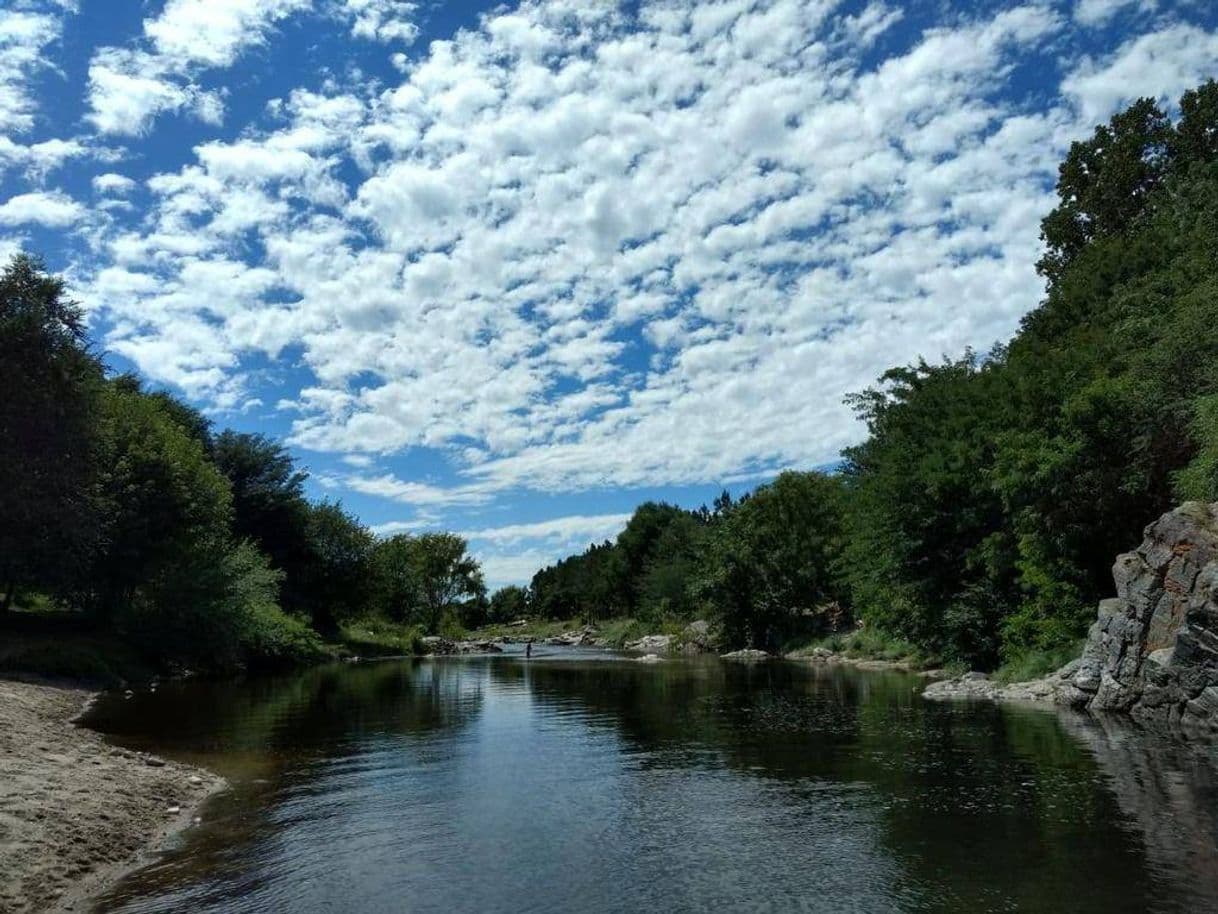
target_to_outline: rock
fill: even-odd
[[[193,786],[197,787],[203,785],[204,781],[200,776],[195,775],[191,775],[188,779],[188,783]]]
[[[181,810],[179,805],[170,805],[165,811],[167,815],[175,815],[179,814]]]
[[[636,662],[647,663],[655,663],[661,662],[665,659],[655,654],[647,654],[634,659]]]
[[[1127,713],[1141,723],[1185,734],[1218,731],[1218,506],[1191,502],[1169,512],[1145,529],[1143,542],[1136,550],[1118,557],[1112,570],[1117,597],[1101,600],[1080,658],[1041,680],[999,687],[971,674],[929,686],[924,694],[929,698],[979,697],[1000,700],[1048,701],[1081,709]]]
[[[481,653],[502,653],[502,648],[495,641],[486,640],[480,641],[467,641],[457,642],[456,646],[458,652],[462,654]]]
[[[697,620],[686,626],[681,635],[681,651],[686,654],[699,654],[713,651],[714,644],[710,624],[703,620]]]
[[[772,655],[765,651],[756,649],[743,649],[719,655],[724,659],[746,661],[751,662],[762,661],[772,659]]]
[[[147,756],[143,759],[145,764],[150,767],[165,767],[166,764],[164,760],[154,756]]]
[[[545,644],[568,647],[587,646],[593,646],[597,639],[598,631],[594,626],[589,626],[545,639]]]
[[[626,650],[651,654],[658,653],[666,653],[671,650],[674,638],[669,635],[648,635],[636,641],[624,644]]]
[[[426,636],[420,639],[423,648],[423,653],[427,655],[447,655],[456,654],[458,651],[457,643],[448,639],[438,636]]]

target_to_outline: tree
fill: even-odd
[[[102,479],[107,518],[106,543],[95,564],[89,582],[96,606],[105,618],[131,607],[142,590],[170,586],[200,559],[226,547],[230,539],[231,495],[227,481],[208,459],[203,444],[175,422],[163,401],[120,385],[109,385],[105,391],[102,427],[106,467]]]
[[[306,521],[308,561],[297,573],[302,595],[301,609],[309,614],[313,628],[324,635],[335,634],[341,620],[357,613],[367,606],[372,593],[371,564],[374,541],[371,533],[336,502],[325,501],[309,508]]]
[[[233,494],[233,529],[236,537],[250,539],[268,556],[273,567],[284,573],[283,604],[289,611],[304,610],[309,598],[300,586],[308,575],[307,566],[312,558],[308,536],[310,507],[304,493],[307,474],[296,467],[293,458],[282,444],[259,434],[247,434],[226,430],[214,437],[211,446],[212,459],[228,480]]]
[[[516,585],[510,585],[497,590],[491,597],[488,615],[490,622],[502,624],[526,617],[529,611],[527,589]]]
[[[374,584],[373,604],[378,612],[386,618],[400,622],[408,621],[418,615],[421,602],[420,586],[416,575],[414,538],[406,534],[399,534],[376,541],[372,554],[372,565]]]
[[[838,568],[843,536],[843,483],[840,478],[818,473],[785,472],[730,510],[710,536],[698,577],[692,585],[695,595],[707,603],[718,616],[726,639],[732,644],[776,648],[808,619],[815,619],[818,609],[846,599],[846,587]]]
[[[102,380],[101,366],[86,347],[83,313],[79,305],[66,297],[63,280],[47,274],[41,260],[19,253],[0,274],[0,428],[0,613],[9,610],[19,585],[56,589],[66,586],[88,560],[100,537],[100,518],[96,496],[97,461],[95,428]]]
[[[467,543],[463,538],[451,533],[426,533],[409,539],[409,566],[416,584],[419,603],[419,617],[429,633],[438,631],[445,612],[461,600],[481,598],[485,596],[485,586],[478,562],[467,553]]]

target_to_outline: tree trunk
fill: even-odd
[[[0,616],[6,615],[9,611],[12,605],[15,596],[16,588],[15,582],[10,582],[5,588],[3,598],[0,602]]]

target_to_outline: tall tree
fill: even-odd
[[[96,496],[96,421],[102,374],[98,361],[87,351],[83,312],[77,303],[67,298],[63,280],[48,274],[40,260],[19,253],[0,275],[0,612],[9,611],[19,585],[54,589],[64,586],[88,560],[100,537]]]

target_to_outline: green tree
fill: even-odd
[[[18,587],[62,588],[71,582],[88,561],[100,537],[96,484],[98,463],[96,432],[102,373],[99,363],[87,350],[82,310],[66,296],[62,279],[48,275],[40,261],[27,255],[16,255],[0,275],[0,429],[0,613],[9,610]]]
[[[212,459],[230,483],[233,496],[233,529],[237,538],[250,538],[284,576],[282,602],[289,611],[305,611],[310,595],[301,587],[308,576],[308,566],[313,557],[310,550],[309,527],[310,508],[304,492],[307,474],[297,468],[292,457],[282,444],[259,434],[248,434],[225,430],[214,437],[211,446]]]
[[[308,561],[297,572],[300,591],[304,596],[301,610],[307,613],[315,630],[324,635],[332,635],[337,632],[340,621],[356,614],[368,606],[373,592],[372,559],[374,540],[373,535],[338,503],[326,501],[309,507],[306,522]]]
[[[838,569],[843,533],[843,483],[841,478],[818,473],[785,472],[724,515],[722,522],[711,532],[700,573],[693,585],[694,593],[716,613],[728,644],[770,648],[778,647],[821,609],[844,599],[847,591]]]
[[[527,616],[529,612],[528,592],[526,588],[515,585],[509,585],[495,591],[491,597],[488,614],[490,622],[499,624],[511,622]]]
[[[429,633],[438,632],[445,613],[460,601],[485,598],[485,586],[478,562],[467,553],[467,542],[461,537],[451,533],[426,533],[409,539],[410,567],[417,586],[419,618]]]

